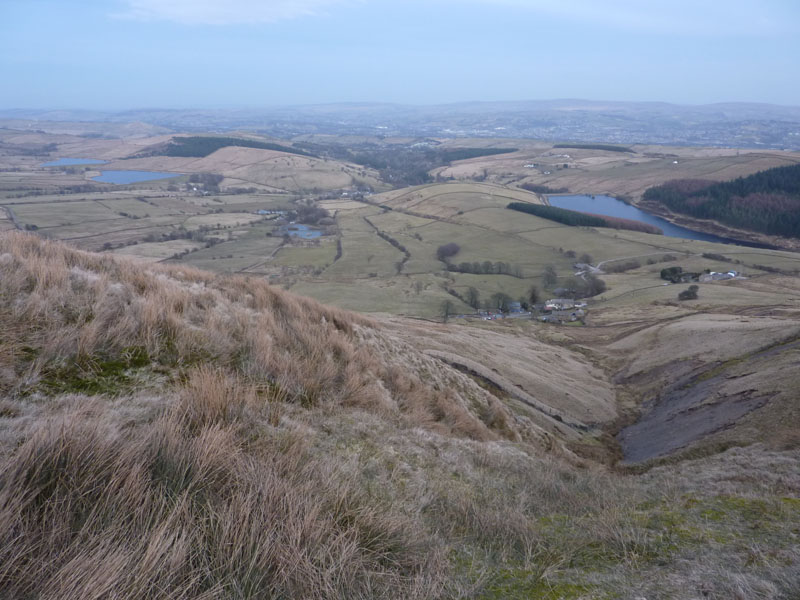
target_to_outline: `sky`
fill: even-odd
[[[454,102],[575,98],[595,100],[660,101],[687,104],[748,101],[800,106],[800,0],[321,0],[0,0],[0,108],[55,108],[113,110],[136,108],[244,108],[347,102],[385,102],[424,105]]]

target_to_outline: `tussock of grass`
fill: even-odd
[[[388,414],[401,412],[409,422],[486,440],[498,435],[451,390],[420,378],[394,341],[388,340],[366,318],[278,290],[258,278],[224,277],[181,267],[147,266],[78,251],[28,235],[12,233],[0,237],[0,278],[0,326],[6,333],[0,357],[0,391],[15,394],[66,392],[117,394],[141,388],[147,381],[162,386],[163,372],[178,378],[184,370],[204,363],[231,370],[236,376],[263,389],[280,389],[287,399],[308,406],[319,404],[358,406]],[[488,407],[490,396],[474,390]],[[465,377],[462,386],[472,385]]]
[[[419,597],[414,588],[436,573],[436,543],[411,520],[368,497],[353,475],[331,463],[310,461],[301,439],[275,439],[248,453],[239,421],[221,405],[232,391],[227,380],[204,372],[191,381],[177,406],[148,424],[123,432],[107,409],[95,405],[91,412],[77,409],[39,423],[3,467],[0,477],[0,587],[4,597],[119,598],[378,597],[388,595]],[[237,402],[237,410],[248,404],[251,419],[260,414],[253,394],[244,394],[248,402]]]

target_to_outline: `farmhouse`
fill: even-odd
[[[723,273],[717,272],[712,272],[700,276],[699,281],[702,282],[718,281],[732,279],[738,276],[738,271],[731,271]]]
[[[566,310],[575,307],[575,301],[571,299],[556,298],[545,301],[545,310]]]

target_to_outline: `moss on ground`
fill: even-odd
[[[509,600],[513,599],[526,600],[534,599],[545,600],[576,600],[587,597],[586,593],[593,589],[589,586],[560,582],[551,582],[538,577],[534,571],[510,568],[498,571],[483,591],[478,597],[483,600]]]
[[[143,377],[152,363],[151,358],[143,347],[134,346],[123,349],[118,355],[101,354],[69,360],[59,365],[45,369],[37,387],[41,391],[51,394],[66,393],[80,393],[88,395],[117,395],[128,391],[142,383]]]
[[[450,559],[454,569],[479,590],[474,597],[487,599],[504,598],[530,598],[555,599],[616,597],[613,581],[620,568],[641,571],[660,570],[688,557],[703,554],[705,547],[726,548],[746,565],[756,565],[788,551],[791,540],[785,535],[788,530],[800,531],[800,499],[789,497],[754,498],[736,495],[697,496],[687,494],[679,498],[653,499],[611,514],[597,513],[578,518],[564,514],[551,514],[537,518],[535,524],[537,545],[534,557],[524,560],[516,552],[501,559],[485,550],[467,547]],[[751,548],[771,548],[769,557],[763,558]]]

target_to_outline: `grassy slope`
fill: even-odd
[[[553,291],[543,290],[542,275],[548,265],[554,266],[561,282],[572,276],[574,259],[569,252],[590,254],[594,262],[634,258],[644,265],[649,260],[660,261],[666,253],[679,258],[677,263],[698,271],[733,267],[701,256],[706,252],[720,253],[742,263],[734,266],[752,276],[764,273],[754,265],[769,265],[792,271],[800,265],[797,255],[787,252],[754,250],[627,231],[571,227],[504,208],[510,199],[537,201],[537,195],[486,184],[459,183],[455,184],[435,184],[384,193],[369,198],[370,205],[339,211],[336,216],[346,257],[311,279],[290,280],[293,289],[323,301],[359,311],[396,313],[433,317],[438,315],[448,287],[464,293],[470,285],[476,287],[484,300],[499,292],[509,293],[514,299],[521,298],[533,284],[548,295]],[[610,288],[604,296],[608,301],[621,297],[625,303],[636,293],[645,294],[648,301],[673,299],[678,293],[672,287],[656,290],[663,282],[658,276],[658,266],[607,278]],[[438,246],[451,242],[457,242],[461,249],[451,262],[506,262],[521,269],[523,278],[514,278],[504,275],[471,275],[445,271],[446,265],[435,257]],[[377,229],[397,240],[411,254],[398,274],[397,267],[402,254],[377,236],[364,217]],[[721,292],[715,302],[725,304],[730,301]],[[459,306],[456,310],[470,312],[468,308]]]
[[[226,179],[223,185],[240,186],[265,186],[270,189],[292,192],[349,188],[355,181],[377,187],[381,186],[374,171],[359,166],[326,159],[307,157],[270,150],[235,147],[225,147],[203,158],[165,157],[135,158],[116,161],[104,166],[111,169],[150,170],[159,169],[184,173],[196,173],[209,172],[224,175]]]
[[[798,452],[755,446],[649,471],[645,476],[616,475],[576,458],[560,443],[556,428],[546,431],[503,393],[490,394],[467,376],[423,352],[424,338],[398,320],[388,327],[275,290],[255,279],[221,277],[181,267],[141,266],[107,256],[84,254],[19,233],[0,236],[0,318],[4,335],[0,358],[0,595],[11,597],[238,598],[277,597],[332,598],[603,598],[628,597],[793,598],[799,594],[800,556],[793,540],[800,522]],[[497,368],[541,398],[558,393],[559,379],[526,376],[524,355],[555,371],[573,362],[587,379],[566,390],[585,398],[593,377],[582,356],[545,338],[526,343],[525,333],[457,328],[437,330],[427,350],[459,348],[459,336],[470,359],[493,346],[487,372]]]
[[[724,181],[773,167],[800,163],[800,154],[793,152],[654,146],[633,146],[634,154],[583,149],[554,149],[548,145],[521,151],[512,155],[472,159],[434,170],[432,174],[460,180],[486,176],[486,181],[497,184],[515,184],[528,183],[544,185],[554,188],[567,187],[572,193],[626,195],[637,199],[649,187],[677,178],[699,178]],[[538,164],[537,168],[525,168],[530,163]],[[568,169],[558,168],[568,163]],[[562,154],[568,154],[570,158],[564,158]]]

